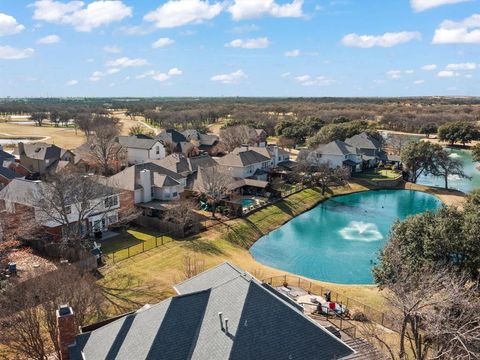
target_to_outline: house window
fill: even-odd
[[[178,195],[178,192],[174,192],[172,196],[175,197],[179,196]]]
[[[118,196],[116,195],[112,196],[110,196],[105,199],[105,208],[108,208],[113,207],[118,205]]]
[[[66,206],[65,209],[65,214],[69,215],[70,213],[71,215],[72,210],[71,206]]]
[[[156,146],[156,154],[159,155],[160,153],[160,147],[158,146]]]

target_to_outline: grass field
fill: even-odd
[[[174,241],[133,257],[111,266],[103,270],[104,279],[100,280],[109,286],[115,286],[115,282],[119,275],[129,275],[138,286],[140,290],[131,292],[131,299],[143,303],[154,303],[174,294],[173,285],[185,279],[182,265],[186,255],[201,260],[205,263],[205,268],[209,268],[227,260],[232,262],[261,279],[273,276],[284,275],[284,271],[271,268],[256,262],[249,252],[248,247],[261,236],[276,228],[290,219],[315,205],[329,196],[367,190],[367,188],[353,183],[350,187],[337,188],[330,194],[322,195],[319,190],[309,189],[292,195],[283,201],[254,213],[243,219],[238,219],[216,226],[205,232],[193,238],[182,241]],[[375,286],[330,284],[318,281],[313,282],[317,284],[338,292],[374,307],[381,307],[383,303],[383,297]]]
[[[71,149],[75,148],[85,143],[86,139],[82,131],[78,131],[76,132],[74,128],[56,127],[48,125],[40,127],[32,125],[26,125],[7,123],[0,123],[0,137],[4,136],[8,137],[10,136],[26,138],[27,137],[45,137],[44,142],[51,143],[64,148]]]
[[[364,171],[355,175],[356,177],[369,179],[378,180],[396,179],[397,178],[401,175],[400,173],[392,170],[384,169],[369,169],[371,170]]]

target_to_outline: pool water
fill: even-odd
[[[371,268],[377,260],[378,253],[387,240],[392,224],[398,219],[429,210],[435,210],[441,206],[441,202],[433,195],[409,190],[381,190],[369,191],[331,198],[311,210],[296,217],[286,224],[258,240],[250,250],[255,259],[263,264],[314,279],[343,284],[373,284]]]
[[[250,206],[255,204],[255,201],[253,199],[245,198],[243,198],[241,204],[242,202],[242,207],[244,208],[248,208]]]
[[[450,176],[448,179],[449,188],[458,190],[467,193],[475,189],[480,188],[480,171],[476,168],[480,165],[478,162],[474,162],[472,158],[472,152],[468,150],[454,149],[446,149],[451,153],[450,156],[461,160],[463,163],[464,172],[471,178],[460,178],[457,176]],[[430,175],[424,175],[419,178],[417,182],[423,185],[444,187],[444,179]]]

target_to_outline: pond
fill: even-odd
[[[468,150],[446,148],[451,153],[450,156],[461,160],[463,163],[464,172],[471,178],[461,178],[457,176],[450,176],[448,180],[449,188],[458,190],[467,193],[475,189],[480,188],[480,171],[476,168],[479,166],[479,162],[474,162],[472,158],[472,152]],[[422,176],[418,179],[418,183],[423,185],[444,187],[444,179],[430,175]]]
[[[311,210],[296,217],[286,224],[258,240],[250,250],[255,259],[265,265],[314,279],[343,284],[373,284],[371,269],[377,259],[378,253],[387,240],[390,229],[395,220],[429,210],[435,210],[441,206],[440,200],[429,194],[408,190],[379,190],[334,197],[320,204]]]
[[[45,139],[45,137],[31,137],[27,138],[0,138],[0,145],[16,145],[21,142],[26,143],[30,142],[41,141]]]

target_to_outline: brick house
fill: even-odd
[[[0,215],[9,228],[15,232],[15,228],[21,228],[25,225],[25,221],[29,219],[40,226],[48,233],[58,240],[62,237],[62,229],[66,224],[56,221],[51,218],[47,218],[38,206],[38,200],[42,193],[45,185],[42,181],[37,180],[13,179],[4,189],[0,191]],[[93,204],[83,218],[79,220],[78,205],[73,203],[68,206],[70,210],[68,217],[69,224],[73,224],[82,221],[82,230],[84,234],[106,231],[109,227],[118,223],[120,219],[134,209],[134,198],[132,193],[103,185],[99,185],[109,189],[100,198],[90,200]]]
[[[40,143],[24,143],[20,142],[18,145],[18,154],[22,165],[32,173],[39,173],[41,174],[47,172],[53,165],[59,161],[65,161],[73,163],[74,161],[74,154],[69,150],[63,149],[53,144]]]

